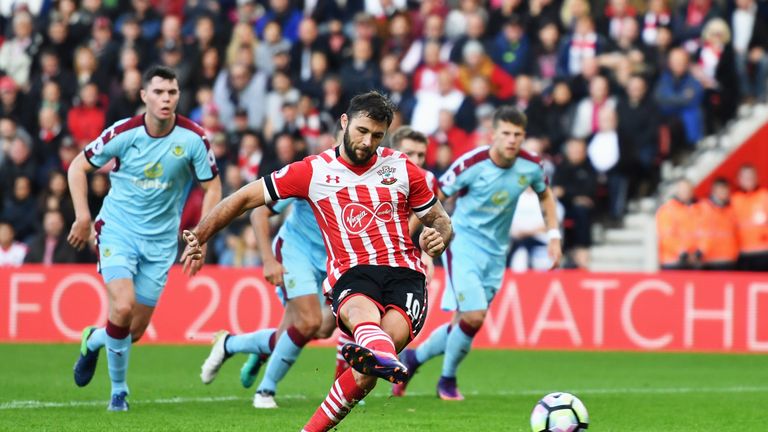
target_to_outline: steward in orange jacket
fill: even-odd
[[[718,178],[713,182],[710,198],[698,204],[698,216],[697,249],[701,251],[703,268],[710,270],[735,270],[739,254],[738,233],[737,223],[735,214],[729,201],[730,189],[728,182],[722,178]]]
[[[657,210],[656,217],[660,267],[665,270],[698,268],[699,264],[700,252],[697,248],[698,207],[693,200],[693,185],[687,180],[683,179],[676,184],[674,196]]]
[[[739,187],[743,190],[733,194],[732,205],[737,218],[740,250],[739,263],[739,269],[749,271],[768,271],[768,189],[758,187],[757,180],[757,173],[754,167],[750,165],[741,166],[738,176]]]

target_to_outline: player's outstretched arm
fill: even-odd
[[[264,205],[253,210],[250,217],[251,223],[254,230],[260,253],[263,263],[263,270],[264,278],[269,282],[280,287],[283,283],[283,277],[284,269],[280,262],[277,261],[272,250],[269,230],[269,217],[272,212]]]
[[[67,173],[69,188],[73,203],[76,219],[72,226],[67,239],[70,244],[79,251],[86,246],[91,234],[91,227],[92,217],[89,209],[87,197],[87,173],[94,169],[92,165],[87,161],[83,153],[79,153],[72,162]]]
[[[548,253],[549,257],[552,262],[551,270],[559,267],[562,256],[561,234],[557,217],[556,203],[554,194],[548,186],[543,192],[538,194],[540,205],[547,230],[548,242]]]
[[[421,248],[430,256],[435,257],[441,254],[447,247],[451,239],[453,233],[450,218],[440,202],[438,200],[429,210],[427,213],[419,218],[425,227],[421,234],[419,239]]]
[[[208,215],[214,206],[221,200],[222,192],[221,182],[218,175],[211,180],[199,183],[204,190],[204,195],[201,214],[203,218]],[[183,272],[193,277],[202,267],[204,262],[207,249],[207,245],[201,245],[201,256],[199,260],[195,260],[189,259],[184,261]]]
[[[216,233],[245,211],[265,204],[264,187],[264,179],[259,179],[243,187],[220,202],[203,218],[198,226],[193,231],[185,230],[183,236],[187,246],[179,261],[202,260],[202,246]]]

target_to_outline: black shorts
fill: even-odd
[[[345,326],[338,317],[338,311],[345,301],[356,295],[364,295],[376,303],[382,314],[390,309],[394,309],[402,314],[410,326],[410,333],[411,339],[415,338],[422,328],[427,315],[428,301],[425,276],[420,272],[406,268],[397,267],[366,265],[361,265],[352,268],[343,274],[334,286],[331,295],[333,312],[337,319],[337,325],[346,334],[353,336],[352,331]]]

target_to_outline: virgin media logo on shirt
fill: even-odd
[[[360,203],[352,203],[348,204],[343,208],[342,215],[343,220],[346,230],[352,234],[358,234],[366,230],[371,224],[375,220],[386,223],[392,221],[394,210],[391,202],[380,203],[374,210]]]

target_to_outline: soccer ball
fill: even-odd
[[[575,396],[569,393],[555,392],[547,395],[537,402],[531,414],[531,427],[533,432],[573,432],[582,431],[588,428],[589,419],[587,410],[583,403]]]

